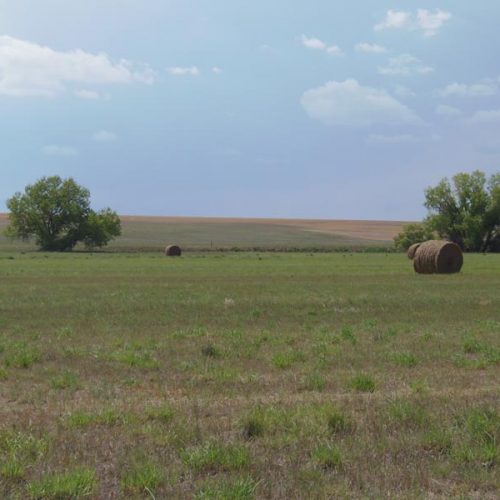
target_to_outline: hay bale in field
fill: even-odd
[[[410,246],[407,251],[407,255],[410,260],[414,260],[413,259],[417,250],[421,244],[422,243],[415,243]]]
[[[165,248],[165,255],[168,256],[181,256],[181,249],[179,246],[175,245],[170,245]]]
[[[461,270],[463,263],[463,255],[459,246],[453,242],[437,240],[430,240],[419,245],[414,255],[413,261],[414,265],[414,270],[418,273],[422,274],[445,273],[456,273]]]

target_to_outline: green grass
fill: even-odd
[[[165,479],[164,472],[156,465],[146,461],[126,471],[122,478],[121,484],[124,494],[149,494],[154,496],[154,492]]]
[[[239,470],[250,464],[250,457],[247,449],[242,445],[225,445],[215,442],[208,442],[199,446],[185,450],[181,454],[182,461],[195,471],[222,471]]]
[[[338,469],[342,468],[343,462],[342,454],[340,450],[335,446],[331,445],[318,445],[315,449],[312,454],[313,459],[324,469]]]
[[[91,496],[94,491],[96,485],[95,472],[89,469],[78,469],[70,472],[49,474],[38,481],[30,482],[27,487],[27,491],[30,498],[37,499],[52,499],[56,500],[61,499],[81,498]]]
[[[0,498],[153,498],[384,498],[494,498],[500,478],[499,466],[500,255],[466,255],[462,274],[448,276],[416,276],[406,256],[398,254],[284,253],[189,253],[180,259],[168,259],[159,254],[82,253],[60,254],[0,252]]]
[[[195,498],[197,500],[251,500],[255,498],[255,491],[257,487],[257,483],[251,478],[241,478],[233,481],[209,481],[196,493]]]
[[[360,392],[366,392],[371,393],[375,391],[375,382],[372,377],[364,373],[360,373],[351,378],[348,385],[353,390]]]

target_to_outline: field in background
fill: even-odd
[[[105,250],[112,251],[161,251],[167,244],[176,243],[185,249],[194,250],[225,249],[321,249],[377,247],[392,246],[392,239],[402,228],[403,222],[373,221],[340,221],[318,220],[208,218],[193,217],[156,217],[122,216],[123,236],[112,243]],[[1,234],[8,223],[5,215],[0,215],[0,249],[7,250],[34,249],[33,245],[20,242],[10,242]]]
[[[192,254],[176,259],[150,254],[55,254],[3,252],[0,256],[0,498],[65,498],[86,493],[96,498],[469,498],[496,499],[499,474],[500,255],[467,255],[462,273],[450,276],[420,276],[414,274],[404,254],[331,254],[227,253]]]

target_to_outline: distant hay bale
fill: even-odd
[[[430,240],[419,245],[415,252],[413,260],[414,266],[414,270],[418,273],[423,274],[444,273],[442,274],[456,273],[461,270],[463,263],[463,255],[460,247],[456,244],[448,241]]]
[[[414,260],[413,259],[417,250],[421,244],[422,243],[415,243],[410,246],[407,251],[407,255],[410,260]]]
[[[165,255],[168,256],[181,256],[181,249],[179,246],[175,245],[170,245],[165,248]]]

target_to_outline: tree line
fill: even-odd
[[[91,210],[89,190],[77,184],[72,178],[62,180],[58,175],[42,178],[7,200],[10,223],[6,232],[11,238],[33,239],[42,251],[64,251],[71,250],[80,242],[88,249],[104,246],[121,234],[121,223],[118,214],[109,208],[98,211]],[[397,248],[405,250],[414,243],[439,238],[455,242],[465,251],[500,251],[500,173],[495,173],[488,178],[483,172],[477,170],[471,173],[458,173],[450,180],[444,178],[435,186],[425,190],[425,206],[428,210],[428,216],[420,223],[409,224],[393,239]]]

